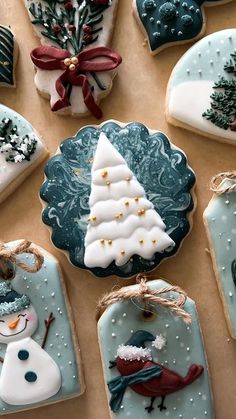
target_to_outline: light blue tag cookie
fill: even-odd
[[[183,291],[176,287],[171,286],[163,280],[155,280],[143,285],[137,285],[126,287],[104,298],[98,308],[98,316],[104,311],[98,322],[98,334],[111,418],[129,419],[140,419],[166,417],[170,419],[182,418],[191,419],[214,419],[207,363],[195,304]],[[140,296],[140,291],[144,293],[148,304],[146,308]],[[158,302],[150,302],[152,293]],[[143,291],[142,287],[147,285],[149,289]]]

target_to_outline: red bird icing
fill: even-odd
[[[159,364],[152,361],[137,360],[129,361],[122,359],[118,357],[116,360],[116,366],[118,370],[122,376],[126,376],[147,368],[157,365],[163,370],[160,376],[151,379],[146,382],[129,386],[136,392],[141,395],[148,397],[161,397],[165,396],[182,389],[187,386],[193,382],[203,373],[204,367],[193,364],[189,369],[187,375],[183,377],[177,373]]]

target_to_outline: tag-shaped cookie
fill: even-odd
[[[147,38],[151,54],[154,55],[166,48],[174,45],[175,44],[184,44],[195,40],[201,37],[205,33],[206,21],[203,6],[210,6],[224,4],[226,1],[213,0],[209,2],[204,2],[204,0],[187,0],[182,2],[179,0],[170,1],[160,0],[133,0],[133,6],[134,14],[143,31]]]
[[[236,29],[227,29],[222,31],[211,34],[200,41],[187,51],[176,65],[171,75],[167,91],[166,108],[167,120],[172,124],[188,129],[216,140],[227,142],[234,144],[236,139],[235,99],[236,77],[236,57],[235,53],[236,45]]]
[[[175,254],[179,248],[184,237],[189,233],[191,226],[191,213],[195,204],[191,192],[195,182],[194,174],[187,164],[184,153],[171,144],[167,137],[161,132],[150,131],[140,123],[121,124],[111,120],[99,127],[88,126],[80,130],[75,136],[63,142],[58,153],[48,163],[45,170],[47,179],[41,189],[41,198],[48,204],[43,210],[43,221],[53,229],[52,239],[55,246],[68,252],[71,262],[76,266],[91,270],[96,276],[107,276],[113,274],[123,277],[128,277],[140,272],[152,270],[164,259]]]
[[[236,340],[236,320],[235,316],[236,282],[236,230],[235,226],[236,218],[236,174],[228,172],[220,174],[213,179],[212,187],[214,194],[204,213],[204,223],[206,228],[213,265],[220,293],[223,303],[224,310],[231,336]],[[221,182],[219,185],[219,179]]]
[[[16,40],[14,35],[11,30],[7,27],[0,25],[0,86],[11,87],[15,87],[15,66],[17,61],[18,53],[18,48]]]
[[[81,375],[79,351],[69,305],[57,260],[42,249],[26,241],[20,242],[18,241],[0,245],[0,341],[1,345],[0,352],[1,371],[0,380],[0,414],[11,413],[61,401],[82,394],[84,387],[83,380]]]
[[[2,202],[7,196],[11,194],[14,190],[34,169],[38,165],[43,161],[47,153],[42,141],[31,125],[22,116],[11,109],[0,104],[0,202]]]
[[[120,55],[108,48],[113,29],[118,4],[118,0],[71,0],[63,2],[59,0],[52,1],[24,0],[35,29],[44,46],[38,47],[31,52],[31,57],[36,69],[35,82],[37,88],[42,95],[50,98],[50,103],[52,111],[62,114],[70,114],[74,116],[84,116],[89,112],[99,119],[103,115],[98,105],[100,99],[108,95],[112,87],[112,81],[116,73],[116,69],[121,63]]]
[[[146,283],[142,281],[137,285],[126,287],[105,296],[98,305],[98,333],[104,376],[107,388],[107,394],[111,418],[123,419],[129,417],[130,419],[167,417],[171,419],[182,418],[214,419],[207,365],[195,304],[184,292],[177,287],[173,287],[163,280],[156,280]]]

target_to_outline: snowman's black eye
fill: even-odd
[[[25,317],[27,315],[25,314],[20,314],[16,317],[20,318],[18,317]]]

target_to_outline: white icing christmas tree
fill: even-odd
[[[113,260],[117,266],[122,266],[134,255],[138,255],[147,260],[151,259],[156,252],[162,252],[169,247],[176,245],[173,241],[165,232],[165,225],[159,215],[155,210],[153,205],[146,197],[144,189],[137,180],[123,158],[110,142],[104,133],[101,133],[95,154],[92,169],[92,177],[91,192],[89,201],[90,213],[85,241],[85,252],[84,261],[86,266],[90,268],[95,267],[99,267],[106,268]]]

